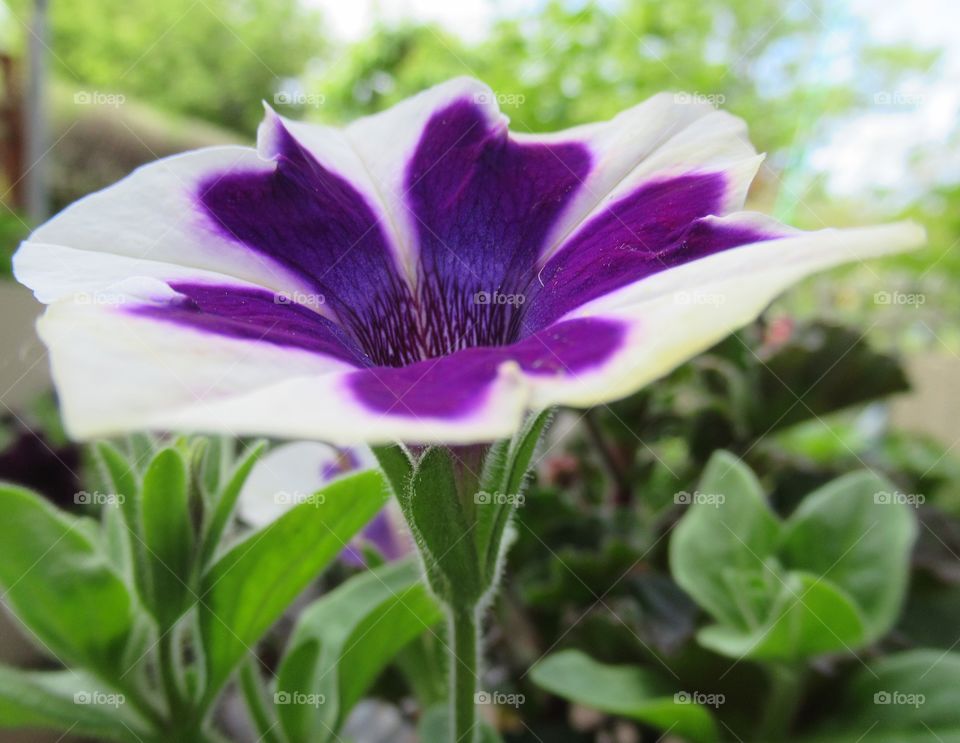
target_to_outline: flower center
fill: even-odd
[[[515,342],[524,336],[522,324],[525,295],[519,292],[496,288],[479,288],[474,280],[468,285],[453,278],[436,273],[422,273],[415,297],[407,287],[395,282],[389,292],[378,294],[362,312],[347,311],[343,322],[375,365],[399,367],[427,359],[441,357],[465,348],[484,346],[502,346]]]

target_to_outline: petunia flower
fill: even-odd
[[[237,501],[237,514],[241,521],[252,527],[264,527],[300,503],[310,502],[323,487],[343,476],[362,469],[376,467],[378,462],[368,447],[338,448],[321,442],[305,441],[282,444],[272,449],[257,462],[244,483]],[[348,564],[358,566],[365,564],[364,550],[371,547],[389,562],[413,553],[412,540],[396,502],[392,500],[346,547],[341,554],[341,559]]]
[[[490,90],[476,80],[455,79],[342,129],[289,121],[267,110],[255,148],[216,146],[161,160],[78,202],[33,232],[14,257],[15,275],[49,305],[40,322],[68,430],[81,439],[136,429],[186,429],[325,440],[340,444],[391,441],[473,443],[510,435],[529,411],[556,405],[589,406],[627,396],[751,320],[783,289],[816,270],[920,245],[924,234],[915,224],[804,233],[741,208],[760,162],[739,119],[709,106],[663,93],[605,122],[545,135],[511,134]]]

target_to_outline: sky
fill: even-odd
[[[921,47],[942,49],[942,56],[938,64],[926,74],[907,81],[897,91],[877,91],[872,110],[836,127],[827,143],[813,153],[811,160],[813,166],[830,174],[830,185],[835,192],[843,194],[858,193],[868,184],[885,187],[909,197],[911,191],[934,183],[960,180],[960,141],[947,148],[949,138],[956,135],[960,121],[960,43],[956,37],[960,25],[960,3],[955,0],[851,0],[851,10],[866,21],[871,37],[879,42],[907,41]],[[917,156],[914,151],[918,144],[926,153]]]
[[[839,195],[860,195],[874,187],[892,192],[892,199],[906,201],[932,184],[957,179],[960,172],[960,147],[952,147],[953,157],[942,157],[948,138],[956,132],[960,114],[960,41],[956,40],[960,22],[960,3],[956,0],[845,0],[832,6],[843,9],[823,21],[830,26],[835,48],[825,74],[856,75],[856,69],[843,67],[844,25],[850,21],[863,21],[869,38],[878,42],[907,42],[922,47],[943,49],[941,64],[926,74],[905,82],[900,90],[873,91],[873,105],[866,111],[836,124],[823,133],[822,141],[811,149],[807,163],[812,171],[826,174],[829,190]],[[368,33],[377,14],[387,21],[406,19],[434,21],[468,41],[482,38],[496,18],[531,13],[542,5],[543,0],[308,0],[323,10],[334,34],[346,41],[360,39]],[[916,155],[917,142],[928,150],[926,157]]]

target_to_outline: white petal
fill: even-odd
[[[301,441],[283,444],[273,448],[258,460],[245,482],[238,499],[237,512],[242,521],[254,527],[265,526],[299,503],[305,501],[336,477],[325,476],[325,470],[329,467],[336,467],[344,454],[342,450],[325,443],[312,441]],[[350,453],[357,459],[355,469],[365,469],[377,467],[376,460],[371,450],[364,446],[351,449]]]
[[[380,113],[357,120],[346,128],[345,133],[373,178],[395,234],[409,263],[409,276],[414,277],[413,264],[417,255],[415,218],[411,215],[406,201],[406,169],[413,156],[428,121],[438,111],[458,100],[472,100],[487,116],[492,126],[508,127],[508,119],[499,112],[494,94],[488,86],[474,79],[463,77],[453,79],[415,95]]]
[[[116,308],[106,296],[99,303],[87,305],[64,301],[50,305],[38,324],[38,333],[49,349],[54,380],[59,392],[64,423],[72,438],[87,439],[138,430],[170,431],[182,430],[235,435],[256,435],[328,441],[340,445],[392,441],[466,443],[493,439],[510,434],[523,418],[528,389],[517,370],[506,364],[475,409],[457,418],[420,417],[372,411],[358,399],[348,380],[355,367],[317,353],[227,337],[121,312],[129,297],[118,299]]]
[[[621,350],[596,369],[575,375],[535,380],[530,404],[536,408],[558,404],[586,407],[619,399],[644,387],[755,319],[778,294],[808,275],[837,265],[920,247],[925,241],[924,229],[913,223],[898,223],[885,226],[800,233],[791,237],[739,247],[665,271],[581,306],[563,318],[598,317],[624,321],[630,328],[630,337]]]
[[[83,198],[35,230],[13,258],[15,276],[34,291],[39,300],[48,303],[76,294],[104,290],[127,270],[142,271],[141,275],[159,278],[183,278],[206,272],[234,277],[274,291],[287,290],[310,291],[301,279],[271,259],[225,240],[196,205],[196,193],[200,183],[214,173],[236,170],[271,170],[273,165],[259,157],[255,149],[240,147],[213,147],[162,159],[138,169],[114,185]],[[116,266],[110,261],[118,256]]]
[[[38,333],[49,349],[54,380],[58,389],[65,426],[74,437],[83,439],[145,429],[159,430],[172,427],[154,421],[156,416],[174,416],[216,400],[229,399],[296,377],[316,378],[352,370],[350,365],[318,353],[261,342],[231,338],[146,317],[133,316],[123,310],[137,300],[130,295],[103,294],[95,305],[64,301],[51,304],[38,322]],[[254,425],[244,431],[232,429],[218,420],[201,421],[203,430],[230,433],[282,433],[282,425],[265,432]],[[269,412],[259,411],[259,415],[269,420]],[[310,416],[310,411],[301,409],[301,416]]]
[[[583,141],[593,154],[594,165],[581,191],[552,230],[542,257],[545,261],[580,224],[652,179],[689,173],[722,172],[728,176],[730,187],[723,213],[742,208],[748,188],[762,160],[749,141],[743,120],[704,103],[692,102],[675,94],[661,93],[605,122],[592,124],[545,135],[513,135],[520,141]]]

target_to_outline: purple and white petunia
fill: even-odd
[[[302,441],[282,444],[273,448],[256,463],[245,481],[237,502],[237,513],[240,520],[249,526],[259,528],[266,526],[295,506],[310,502],[322,507],[322,488],[347,474],[379,466],[373,452],[366,446],[342,448],[315,441]],[[364,551],[370,547],[389,562],[413,553],[414,544],[395,500],[391,500],[383,509],[346,547],[341,554],[341,560],[357,567],[365,563]]]
[[[75,204],[35,231],[15,255],[15,275],[49,305],[38,329],[49,348],[67,429],[81,439],[136,429],[186,429],[326,440],[341,444],[390,441],[464,443],[487,441],[513,433],[527,412],[558,404],[587,406],[624,397],[756,317],[777,293],[813,271],[922,244],[923,230],[912,224],[803,233],[741,208],[760,162],[739,119],[708,106],[661,94],[607,121],[548,135],[512,135],[488,88],[473,79],[455,79],[342,129],[289,121],[268,110],[255,148],[217,146],[147,164],[122,181]]]

